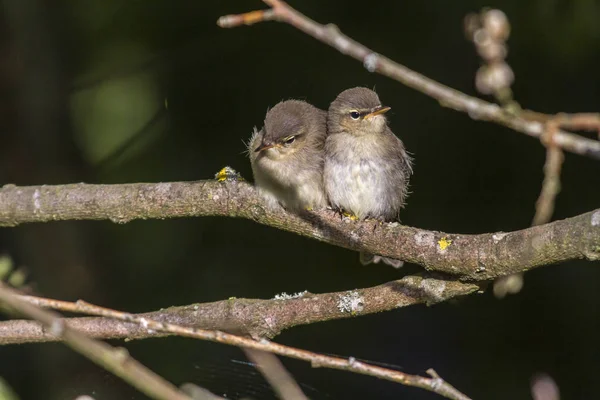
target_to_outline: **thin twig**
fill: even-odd
[[[125,349],[118,349],[92,339],[66,325],[59,315],[43,310],[32,304],[23,300],[15,291],[0,284],[0,302],[14,312],[36,320],[42,323],[48,332],[65,342],[70,347],[100,366],[118,376],[145,394],[154,399],[175,400],[192,400],[180,391],[176,387],[132,358]]]
[[[347,359],[343,358],[328,356],[275,343],[265,339],[257,341],[249,338],[218,331],[187,327],[158,321],[115,310],[97,306],[80,300],[75,304],[67,305],[67,302],[53,301],[54,305],[61,307],[66,306],[71,311],[110,318],[139,325],[143,329],[152,332],[159,332],[225,344],[260,351],[264,351],[287,357],[310,362],[313,367],[322,367],[348,371],[371,376],[410,386],[421,388],[441,395],[450,399],[466,400],[470,398],[460,392],[437,375],[430,378],[409,374],[364,363],[351,357]],[[23,295],[23,299],[39,304],[38,299]]]
[[[439,101],[441,105],[466,113],[473,119],[491,121],[505,126],[533,137],[540,138],[544,131],[544,125],[537,121],[529,120],[508,111],[496,105],[468,95],[441,84],[389,59],[379,54],[341,33],[337,27],[331,24],[325,25],[320,24],[303,15],[281,0],[262,0],[271,7],[272,14],[260,11],[243,14],[222,16],[217,22],[220,27],[230,28],[245,24],[250,20],[253,24],[265,20],[274,20],[286,23],[323,42],[333,47],[342,53],[361,61],[369,72],[377,72],[425,94]],[[565,150],[578,154],[600,159],[600,142],[559,130],[556,135],[555,141],[558,146]],[[267,14],[268,18],[260,19]]]
[[[563,152],[554,142],[554,137],[561,124],[561,117],[546,122],[547,130],[542,142],[546,147],[547,151],[546,156],[546,161],[544,167],[544,179],[542,185],[542,189],[536,204],[536,212],[533,220],[532,225],[541,225],[549,222],[554,212],[556,197],[560,191],[560,175],[564,158]]]

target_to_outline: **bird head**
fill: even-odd
[[[309,136],[314,133],[316,135],[324,134],[324,132],[313,132],[313,130],[324,129],[320,127],[316,120],[322,117],[320,113],[322,112],[306,102],[294,100],[289,100],[279,103],[267,112],[264,124],[262,142],[253,151],[272,159],[278,160],[287,157],[303,148],[309,139]]]
[[[361,87],[356,87],[345,91],[339,94],[337,98],[331,103],[328,115],[328,128],[331,133],[346,132],[357,135],[373,134],[382,133],[388,124],[384,115],[391,108],[382,105],[376,93],[369,89]]]

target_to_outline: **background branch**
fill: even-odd
[[[405,85],[437,100],[442,106],[466,113],[473,119],[491,121],[536,138],[541,138],[544,132],[544,125],[538,121],[529,120],[496,105],[468,95],[441,84],[394,61],[377,53],[345,35],[334,24],[322,25],[312,20],[280,0],[262,0],[272,9],[261,11],[254,11],[244,14],[223,16],[216,22],[220,27],[227,28],[235,27],[243,24],[248,25],[263,21],[274,20],[286,23],[319,40],[333,47],[343,54],[361,61],[368,71],[375,72],[393,79]],[[600,159],[600,141],[593,140],[561,130],[557,130],[555,140],[556,145],[567,151]]]
[[[223,216],[243,218],[349,249],[369,252],[399,259],[424,266],[428,270],[453,274],[464,280],[483,281],[558,262],[584,258],[596,261],[600,256],[600,209],[567,219],[508,233],[499,232],[476,235],[450,234],[404,226],[394,223],[382,224],[377,221],[354,222],[340,217],[337,213],[325,210],[296,215],[288,213],[284,209],[270,210],[260,199],[252,185],[239,181],[212,181],[145,184],[99,185],[76,184],[70,185],[17,187],[9,184],[0,189],[0,226],[13,226],[28,222],[43,222],[61,220],[110,220],[117,223],[124,223],[136,219],[158,219],[199,216]]]
[[[222,301],[169,308],[154,312],[139,314],[138,316],[163,322],[206,329],[219,330],[250,335],[255,338],[272,338],[284,330],[294,326],[364,315],[391,310],[417,304],[432,304],[472,293],[480,289],[477,285],[440,279],[409,276],[399,280],[370,288],[322,294],[313,294],[307,293],[295,298],[263,300],[251,299],[231,299]],[[130,324],[108,318],[86,318],[66,318],[68,325],[92,337],[106,339],[139,339],[155,337],[159,334],[141,328],[135,324]],[[55,341],[58,339],[44,330],[40,324],[34,321],[13,320],[0,322],[0,344],[10,344]],[[23,296],[26,300],[36,305],[72,313],[90,313],[83,304],[28,296]]]

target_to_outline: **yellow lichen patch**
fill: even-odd
[[[358,217],[355,215],[351,213],[344,211],[343,210],[342,215],[354,221],[358,220]]]
[[[238,172],[237,172],[232,168],[228,166],[225,167],[215,174],[215,179],[220,182],[227,181],[242,181],[244,180]]]
[[[222,169],[215,175],[215,179],[219,181],[220,182],[225,181],[227,178],[228,167],[226,167]]]
[[[312,206],[308,206],[304,208],[306,209],[304,210],[309,211],[313,211],[313,207]]]
[[[449,239],[445,236],[439,240],[438,243],[440,250],[444,250],[450,246],[452,242],[453,241]]]

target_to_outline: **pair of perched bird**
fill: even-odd
[[[396,221],[407,197],[409,178],[412,173],[411,158],[407,153],[402,142],[389,128],[384,114],[391,109],[382,105],[376,93],[370,89],[359,87],[343,91],[331,104],[327,113],[304,101],[292,100],[280,102],[267,112],[263,128],[259,131],[255,130],[248,147],[255,183],[262,196],[272,205],[279,204],[291,211],[325,208],[329,205],[361,219],[371,218],[386,221]],[[380,257],[385,262],[396,267],[403,265],[401,261],[361,253],[361,263],[379,262]]]

